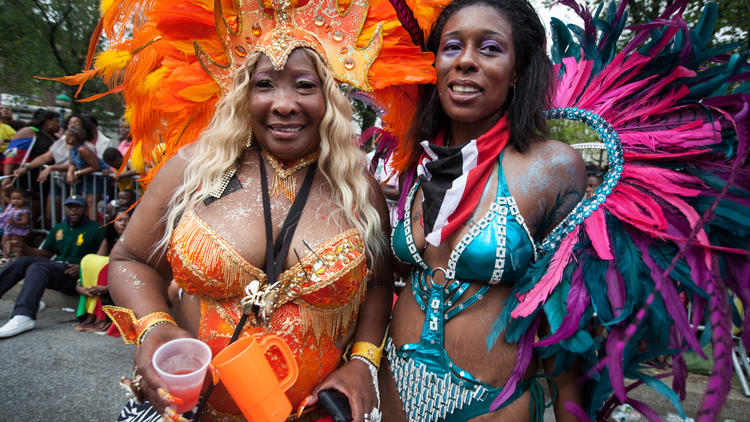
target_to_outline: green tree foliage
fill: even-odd
[[[750,14],[748,10],[750,4],[749,0],[721,0],[716,2],[718,6],[718,18],[715,30],[722,42],[747,42],[750,28]],[[629,15],[632,22],[645,22],[658,18],[660,12],[664,10],[671,1],[667,0],[648,0],[646,1],[631,1],[629,5]],[[705,5],[706,1],[690,1],[688,5],[684,16],[686,21],[690,24],[698,21]]]
[[[63,89],[71,94],[78,88],[55,82],[37,79],[32,76],[56,77],[75,74],[81,71],[85,65],[89,41],[99,19],[98,0],[0,0],[0,29],[0,90],[17,94],[41,94],[46,91],[60,93]],[[122,100],[116,96],[109,96],[91,103],[74,102],[71,106],[74,112],[88,112],[100,115],[104,113],[118,115],[122,113]],[[95,80],[86,84],[78,98],[83,98],[108,90],[102,82]]]
[[[720,0],[716,2],[718,6],[718,19],[716,24],[715,31],[721,42],[742,42],[747,46],[750,28],[750,0]],[[647,22],[658,18],[660,14],[673,0],[630,0],[627,7],[628,17],[628,25]],[[707,0],[693,0],[688,2],[684,17],[690,27],[699,20]],[[581,4],[586,4],[593,13],[603,0],[576,0]],[[546,7],[558,2],[557,0],[542,0]],[[625,33],[622,38],[626,39],[628,35]],[[602,11],[607,11],[605,6]]]

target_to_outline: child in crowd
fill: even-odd
[[[3,228],[2,247],[3,257],[0,262],[4,264],[9,261],[12,253],[17,257],[22,256],[23,252],[22,246],[30,230],[31,219],[27,192],[15,187],[10,190],[10,200],[7,207],[0,215],[0,223]]]
[[[116,212],[117,218],[107,225],[105,237],[96,254],[90,254],[83,257],[80,264],[80,278],[76,290],[80,295],[79,303],[76,315],[82,322],[76,327],[76,331],[84,331],[98,333],[104,333],[112,324],[102,310],[102,304],[112,304],[111,299],[109,298],[107,281],[109,254],[120,236],[124,231],[130,219],[133,210],[126,212],[128,208],[117,207]]]
[[[134,184],[133,177],[139,175],[136,171],[128,169],[127,165],[123,172],[117,173],[122,165],[123,161],[123,155],[115,148],[107,148],[104,152],[102,158],[106,164],[113,168],[116,174],[113,177],[120,191],[127,189],[133,190],[135,188]]]
[[[136,201],[136,195],[135,191],[128,189],[118,191],[116,199],[111,201],[107,206],[107,212],[111,219],[118,215],[115,209],[120,209],[125,210],[129,209]]]

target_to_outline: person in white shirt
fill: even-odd
[[[103,159],[104,151],[110,147],[117,148],[119,144],[119,142],[110,138],[103,133],[98,129],[98,120],[95,116],[86,114],[82,117],[89,122],[93,128],[92,134],[93,138],[89,140],[95,147],[96,156]]]

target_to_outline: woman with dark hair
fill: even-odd
[[[28,157],[28,161],[33,159],[47,151],[55,140],[55,134],[60,130],[60,116],[57,112],[49,110],[43,110],[35,114],[34,118],[30,123],[28,127],[18,131],[13,139],[19,139],[29,137],[36,137]]]
[[[60,115],[56,112],[39,108],[35,114],[33,119],[28,126],[17,131],[12,139],[3,162],[3,175],[10,176],[18,166],[25,167],[36,158],[46,153],[54,142],[56,133],[60,128]],[[30,179],[20,178],[20,188],[37,193],[39,190],[39,185],[33,182],[40,172],[37,170],[31,173]],[[15,179],[10,178],[4,178],[1,184],[4,197],[2,201],[4,205],[8,194],[7,190]],[[22,140],[24,139],[33,139],[30,143],[24,145],[28,145],[28,149],[24,149],[19,145],[17,150],[11,152],[14,140]],[[38,208],[38,201],[32,201],[33,209]],[[39,215],[34,210],[33,215]]]
[[[409,266],[411,282],[399,297],[394,310],[387,350],[391,374],[381,372],[386,420],[432,421],[501,420],[542,420],[543,400],[536,375],[539,364],[533,362],[523,374],[514,375],[514,359],[520,346],[497,334],[494,324],[513,288],[537,257],[540,242],[582,199],[585,187],[585,167],[580,155],[566,144],[541,137],[547,132],[543,111],[549,106],[552,89],[552,66],[545,52],[545,31],[534,9],[524,0],[456,0],[439,14],[426,45],[435,54],[436,85],[423,88],[409,142],[403,144],[395,157],[404,176],[401,218],[394,228],[392,246],[397,258]],[[557,404],[581,399],[572,371],[555,377]],[[555,406],[557,421],[572,419],[563,406]],[[543,324],[526,329],[531,336],[547,331]]]
[[[85,145],[86,133],[83,129],[76,127],[69,127],[65,134],[65,139],[67,144],[70,148],[70,162],[67,169],[66,181],[70,184],[75,185],[74,189],[77,194],[85,194],[88,204],[90,216],[92,220],[96,220],[95,196],[104,194],[104,181],[102,177],[91,174],[109,169],[105,162],[97,157],[94,150]]]
[[[41,183],[45,182],[52,171],[67,171],[67,166],[70,156],[70,147],[66,142],[64,133],[61,138],[53,142],[47,151],[31,160],[14,171],[15,175],[20,176],[31,170],[47,165],[40,173],[36,180]],[[71,115],[64,120],[62,125],[63,133],[72,127],[83,130],[84,137],[87,142],[91,135],[91,126],[83,119],[77,115]]]

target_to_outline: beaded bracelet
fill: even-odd
[[[168,323],[175,325],[177,324],[173,322],[168,320],[162,320],[164,321],[159,321],[153,324],[144,330],[143,332],[138,339],[137,343],[138,347],[145,339],[148,333],[150,333],[152,328],[156,327],[156,326]]]
[[[367,365],[373,380],[374,389],[376,394],[377,402],[377,406],[369,413],[371,422],[375,422],[380,421],[382,416],[379,411],[381,404],[378,382],[378,370],[375,364],[370,361],[366,358],[360,355],[352,355],[351,359],[359,360],[363,362]]]

